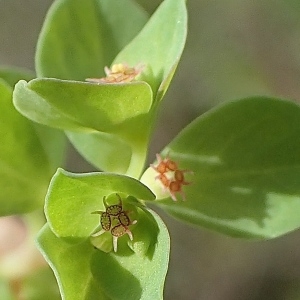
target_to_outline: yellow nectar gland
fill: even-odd
[[[131,221],[128,215],[129,212],[123,210],[122,199],[119,194],[115,194],[118,198],[118,204],[110,205],[107,204],[105,195],[103,198],[103,201],[106,211],[96,211],[91,214],[100,214],[100,224],[102,229],[91,236],[96,237],[102,234],[109,231],[113,238],[113,246],[114,252],[117,252],[117,244],[118,238],[126,234],[129,236],[130,240],[133,240],[133,235],[129,228],[130,225],[136,224],[137,220]]]
[[[171,197],[175,201],[177,202],[176,193],[180,193],[184,201],[186,199],[185,194],[182,188],[184,185],[188,185],[192,182],[185,181],[185,173],[194,173],[189,170],[182,170],[178,168],[178,164],[174,161],[167,157],[163,159],[158,153],[156,156],[158,161],[157,165],[151,165],[151,167],[159,174],[154,178],[160,181],[164,189],[168,191]]]
[[[86,81],[96,83],[126,83],[131,82],[141,73],[143,68],[141,66],[131,67],[130,68],[127,64],[123,64],[121,63],[119,64],[114,64],[111,68],[105,67],[105,71],[106,77],[100,78],[87,78]]]

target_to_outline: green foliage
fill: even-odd
[[[45,258],[52,268],[57,278],[62,297],[66,300],[70,299],[79,300],[108,299],[101,290],[93,277],[92,277],[90,269],[90,261],[95,250],[88,241],[76,245],[68,244],[54,235],[47,225],[41,230],[38,240],[39,246]]]
[[[102,198],[113,193],[121,193],[133,196],[139,199],[155,200],[155,198],[151,191],[139,181],[123,175],[104,173],[73,174],[59,169],[51,181],[46,199],[45,210],[46,216],[52,231],[59,237],[64,237],[70,239],[80,239],[88,237],[93,231],[99,223],[97,215],[90,214],[95,211],[104,209]],[[84,226],[81,225],[84,221]]]
[[[146,71],[143,75],[143,80],[147,81],[152,87],[156,101],[160,100],[165,92],[174,73],[182,53],[185,44],[187,29],[187,13],[184,1],[164,1],[150,19],[143,29],[115,58],[114,63],[119,63],[126,62],[131,65],[136,65],[140,64],[144,65]]]
[[[54,77],[64,79],[85,80],[85,78],[100,77],[104,75],[103,71],[104,67],[110,65],[113,59],[122,48],[137,34],[147,21],[147,14],[131,0],[112,0],[108,1],[104,0],[57,0],[51,7],[45,20],[38,42],[36,56],[36,67],[38,76],[43,77]]]
[[[191,184],[185,187],[187,201],[175,203],[167,199],[156,203],[171,214],[185,221],[215,229],[235,236],[263,238],[273,238],[294,230],[300,226],[298,214],[300,207],[299,197],[300,193],[299,184],[300,170],[298,166],[300,162],[300,107],[292,102],[263,97],[255,97],[232,102],[221,106],[198,118],[186,128],[162,151],[179,163],[181,169],[192,170],[194,174],[186,174]],[[147,170],[142,181],[158,193],[160,198],[167,197],[160,192],[161,188],[153,179],[153,170]],[[151,183],[146,180],[150,177]]]
[[[169,254],[169,236],[166,227],[157,215],[151,212],[152,217],[154,218],[159,230],[149,250],[143,255],[131,251],[122,244],[118,253],[112,253],[108,254],[94,248],[88,240],[78,244],[70,244],[55,236],[47,225],[42,229],[38,238],[39,247],[47,261],[53,269],[57,278],[62,296],[66,300],[70,299],[74,300],[111,299],[162,299],[164,280],[167,270]]]
[[[1,116],[0,120],[1,128],[0,165],[0,187],[1,191],[0,200],[1,204],[0,209],[0,215],[8,215],[29,212],[43,206],[43,201],[53,170],[62,162],[64,143],[64,139],[61,133],[45,127],[33,123],[19,114],[15,109],[12,103],[12,91],[13,86],[19,79],[24,78],[30,79],[32,76],[31,72],[14,68],[4,67],[0,69],[0,106]]]
[[[151,106],[152,100],[152,95],[150,87],[144,82],[120,85],[121,84],[101,85],[97,85],[88,83],[65,81],[54,79],[35,79],[28,83],[21,81],[16,85],[14,95],[14,103],[17,109],[27,117],[35,121],[49,126],[67,130],[90,131],[96,130],[104,132],[116,132],[121,131],[120,127],[126,122],[148,112]]]
[[[299,169],[300,157],[300,108],[294,103],[273,98],[259,97],[238,100],[218,107],[198,118],[184,129],[162,152],[155,163],[143,173],[151,136],[159,107],[174,74],[185,44],[187,28],[187,14],[185,0],[164,0],[149,20],[141,8],[129,0],[57,0],[50,8],[38,41],[36,60],[37,78],[17,70],[0,69],[0,101],[2,141],[0,148],[0,215],[19,214],[41,208],[50,177],[63,158],[63,139],[58,130],[65,133],[71,142],[82,155],[102,172],[75,174],[58,168],[49,185],[44,208],[46,223],[38,235],[37,245],[54,272],[62,298],[66,300],[118,299],[162,299],[164,282],[168,267],[170,244],[168,231],[159,216],[147,207],[150,202],[180,220],[232,235],[247,238],[273,238],[287,233],[300,227],[299,215],[300,207]],[[57,299],[58,294],[46,272],[29,274],[24,280],[25,296],[31,299]],[[0,284],[0,292],[8,298],[11,292],[5,279]],[[42,278],[49,278],[50,284],[44,287]],[[35,283],[40,289],[30,290]],[[105,67],[107,77],[103,79]],[[18,79],[22,79],[11,89]]]
[[[0,196],[0,215],[6,215],[27,212],[43,206],[43,199],[47,189],[48,181],[50,177],[50,168],[45,151],[42,146],[39,138],[31,122],[19,114],[14,108],[11,101],[12,89],[4,82],[0,80],[0,109],[1,113],[0,126],[1,143],[0,148],[0,178],[1,176],[0,187],[1,191]]]
[[[112,172],[120,171],[137,178],[141,174],[145,160],[152,126],[156,113],[156,106],[151,106],[153,92],[156,98],[161,98],[167,88],[175,69],[183,49],[186,37],[186,10],[184,1],[165,1],[138,35],[116,58],[115,62],[128,63],[134,66],[139,64],[145,69],[141,78],[146,82],[112,85],[98,85],[87,83],[46,79],[31,80],[28,84],[20,81],[16,87],[14,94],[14,102],[17,110],[30,119],[45,125],[69,131],[68,135],[72,143],[89,161],[102,170]],[[100,28],[110,22],[101,17],[101,14],[95,14],[94,5],[95,1],[90,1],[82,7],[82,2],[76,1],[58,1],[49,14],[41,34],[37,54],[37,68],[45,71],[39,72],[45,76],[55,76],[61,78],[82,79],[100,76],[103,74],[95,73],[95,65],[101,70],[112,61],[101,54],[97,46],[101,42],[104,53],[111,55],[112,51],[120,50],[113,41],[105,45],[101,34],[97,34]],[[68,35],[69,39],[61,36],[61,32],[67,29],[73,32],[82,21],[75,26],[68,16],[74,13],[82,18],[92,14],[91,19],[97,20],[96,24],[90,24],[91,33],[85,38],[99,37],[98,43],[92,43],[95,47],[93,56],[87,48],[81,49],[84,42],[78,39],[78,31],[73,35]],[[69,43],[79,52],[73,52],[70,58],[57,64],[64,70],[51,71],[58,56],[53,54],[52,44],[63,48],[69,54]],[[124,11],[115,8],[121,4],[112,0],[112,4],[108,9],[106,1],[97,2],[100,6],[99,13],[104,5],[110,19],[113,14],[121,26],[125,21],[124,16]],[[134,32],[140,28],[141,21],[135,24],[136,28],[125,34],[124,30],[129,26],[109,28],[115,34],[105,36],[115,40],[122,36],[120,43],[130,39]],[[110,159],[112,149],[121,149],[123,146],[126,151],[119,150],[118,155],[123,162],[117,165],[107,163]],[[139,20],[144,20],[136,6],[129,5],[127,9]],[[97,154],[101,148],[108,149],[102,153],[100,159]],[[160,30],[164,19],[171,20],[163,26],[164,30]],[[94,146],[86,151],[85,143]],[[78,134],[77,130],[86,130]]]

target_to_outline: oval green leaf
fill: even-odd
[[[155,95],[159,89],[158,100],[160,100],[168,86],[174,73],[184,48],[187,32],[187,14],[185,0],[165,0],[153,14],[148,22],[138,35],[118,54],[113,63],[127,63],[132,66],[139,65],[143,65],[146,73],[142,75],[143,80],[147,81],[151,86]]]
[[[63,237],[70,241],[75,241],[85,239],[92,233],[99,224],[99,216],[90,213],[104,209],[103,201],[103,197],[113,193],[123,193],[127,195],[131,195],[139,199],[149,200],[153,200],[155,197],[149,189],[137,180],[130,177],[108,173],[98,173],[76,174],[70,173],[63,170],[59,169],[53,178],[50,184],[46,199],[45,212],[51,230],[59,237]]]
[[[7,215],[28,212],[41,206],[43,202],[50,176],[50,168],[47,156],[44,150],[39,137],[36,132],[33,124],[18,113],[13,106],[12,101],[12,89],[5,83],[0,80],[0,110],[1,114],[0,123],[0,133],[1,137],[0,156],[0,215]]]
[[[47,155],[50,164],[52,168],[51,171],[55,172],[57,168],[63,161],[64,157],[65,143],[66,139],[63,133],[57,130],[40,125],[34,123],[33,125],[36,132]],[[0,67],[0,77],[6,82],[13,88],[18,81],[23,80],[30,80],[34,78],[34,73],[29,70],[19,68],[11,67]]]
[[[148,84],[142,82],[138,82],[129,84],[118,84],[102,85],[71,81],[66,81],[54,79],[35,79],[28,83],[21,81],[17,84],[14,93],[14,103],[18,111],[33,121],[56,128],[77,130],[87,128],[100,131],[108,131],[113,129],[129,119],[131,119],[148,112],[152,103],[152,93]]]
[[[138,178],[142,170],[145,159],[151,125],[151,117],[148,113],[152,103],[152,92],[150,87],[147,83],[139,82],[124,84],[99,85],[80,82],[65,81],[54,79],[36,79],[28,83],[21,81],[17,84],[14,93],[14,104],[19,111],[31,120],[57,128],[75,131],[82,131],[68,134],[73,144],[89,161],[102,170],[112,172],[116,171],[115,163],[107,163],[112,154],[118,153],[119,169],[127,174]],[[88,149],[82,144],[83,140],[94,147]],[[103,132],[104,131],[111,131],[111,133]]]
[[[164,150],[163,155],[167,154],[179,164],[179,168],[193,171],[194,175],[186,174],[187,180],[192,183],[183,187],[187,201],[173,201],[169,198],[161,201],[157,201],[158,205],[177,218],[194,224],[203,226],[235,236],[262,238],[273,238],[299,228],[300,224],[299,214],[300,210],[300,107],[294,103],[286,101],[264,97],[255,97],[225,104],[201,116],[184,129]],[[144,175],[142,181],[157,192],[158,197],[167,197],[161,193],[161,187],[158,182],[154,180],[155,172],[149,169]]]
[[[71,245],[56,237],[46,224],[42,229],[39,234],[37,241],[39,249],[50,266],[53,270],[59,285],[61,296],[63,300],[110,300],[102,291],[92,275],[90,269],[90,261],[95,251],[92,245],[88,241],[75,245]]]
[[[109,65],[117,54],[141,29],[147,20],[147,15],[134,1],[128,0],[84,0],[59,0],[54,2],[48,13],[38,41],[36,56],[36,69],[39,77],[54,77],[64,79],[84,80],[86,78],[102,77],[104,74],[104,67]]]

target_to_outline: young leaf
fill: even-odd
[[[187,14],[185,0],[165,0],[162,3],[139,34],[135,37],[133,41],[122,50],[115,59],[113,63],[121,63],[125,62],[132,66],[140,64],[144,65],[146,73],[142,79],[146,81],[153,87],[154,96],[159,89],[157,100],[161,99],[167,88],[173,75],[182,53],[185,43],[187,31]]]
[[[101,131],[110,131],[115,130],[124,122],[148,112],[152,103],[152,93],[150,87],[145,83],[141,82],[129,84],[122,84],[100,85],[81,82],[57,80],[58,79],[36,79],[27,83],[21,80],[16,86],[14,92],[14,103],[17,109],[28,118],[36,122],[47,125],[51,127],[62,129],[84,130],[89,129]]]
[[[56,0],[48,13],[39,38],[36,55],[36,69],[39,77],[54,77],[64,79],[84,80],[85,78],[98,77],[102,77],[104,67],[109,65],[117,54],[141,29],[147,20],[147,15],[134,1],[128,0],[84,0]]]
[[[111,149],[118,145],[113,152],[117,150],[120,164],[119,168],[131,176],[139,177],[144,164],[151,122],[148,113],[152,104],[152,92],[150,86],[144,82],[138,82],[127,84],[121,84],[99,85],[87,83],[52,79],[36,79],[27,83],[21,80],[15,87],[13,100],[17,109],[27,117],[36,122],[64,130],[81,131],[80,133],[69,134],[73,143],[87,158],[91,162],[103,170],[112,172],[116,170],[112,165],[106,163],[111,155],[111,151],[103,151],[99,160],[99,153],[104,149]],[[89,144],[93,144],[94,148],[87,151],[82,144],[83,139]]]
[[[56,237],[49,228],[47,223],[40,232],[37,240],[39,248],[46,260],[53,270],[57,279],[62,298],[64,300],[110,300],[102,291],[92,275],[90,269],[90,261],[95,250],[92,245],[88,241],[75,245],[71,245]]]
[[[0,204],[0,215],[7,215],[28,212],[41,206],[45,195],[50,175],[50,168],[48,160],[39,138],[31,122],[20,115],[15,109],[12,104],[12,90],[8,85],[0,80],[0,109],[1,113],[0,124],[1,143],[0,148]]]
[[[53,77],[68,79],[84,80],[87,78],[104,76],[104,67],[109,66],[116,54],[137,34],[147,21],[148,16],[134,1],[128,0],[107,0],[57,0],[49,11],[39,38],[36,56],[36,67],[38,76]],[[90,162],[99,168],[106,171],[115,171],[116,169],[106,164],[108,157],[101,155],[102,159],[98,158],[101,147],[111,148],[120,143],[118,137],[100,132],[86,133],[86,137],[82,134],[74,134],[71,139],[78,151]],[[77,130],[79,125],[61,116],[58,111],[45,103],[38,113],[41,117],[34,120],[43,124],[48,119],[47,125],[70,130]],[[146,154],[140,155],[142,148],[138,145],[131,145],[122,140],[121,144],[126,144],[127,151],[119,151],[120,160],[125,162],[120,167],[125,173],[131,163],[128,153],[130,152],[133,157],[139,157],[129,174],[136,177],[140,175]],[[45,101],[33,93],[20,83],[18,89],[20,97],[34,99],[38,104]],[[97,147],[87,153],[81,142],[82,138]],[[131,139],[132,134],[125,133]],[[138,123],[136,127],[142,127]],[[142,166],[137,169],[136,165]],[[31,109],[26,106],[26,110]]]
[[[63,170],[59,169],[51,181],[46,199],[45,212],[51,230],[59,237],[63,237],[70,241],[78,241],[88,238],[99,224],[99,216],[90,213],[104,209],[103,201],[103,197],[113,193],[123,193],[127,195],[131,195],[139,199],[149,200],[153,200],[154,196],[148,188],[138,181],[132,178],[125,176],[107,173],[99,173],[77,174],[70,173]]]
[[[186,195],[186,201],[182,201],[179,194],[177,203],[169,198],[156,203],[176,218],[198,225],[202,225],[235,236],[263,238],[274,238],[300,227],[300,196],[300,107],[294,103],[286,101],[264,97],[255,97],[225,104],[205,114],[194,121],[173,140],[163,152],[163,156],[169,154],[170,158],[177,162],[180,169],[192,170],[194,174],[186,174],[187,180],[192,183],[182,187]],[[153,170],[148,169],[141,180],[164,198],[161,192],[162,187],[154,177],[158,174]]]

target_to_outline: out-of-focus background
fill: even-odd
[[[189,33],[186,48],[176,75],[167,94],[160,117],[160,121],[152,141],[149,161],[153,160],[156,152],[160,151],[183,127],[196,117],[221,102],[254,95],[270,95],[300,101],[300,0],[269,0],[265,1],[257,0],[248,1],[238,0],[189,0]],[[300,300],[300,231],[292,233],[272,241],[250,241],[235,239],[202,229],[190,227],[175,220],[161,213],[169,228],[171,237],[171,261],[166,283],[165,300],[240,300]],[[24,67],[34,70],[34,56],[36,40],[47,10],[53,1],[49,0],[0,0],[0,64]],[[71,171],[85,171],[92,170],[91,166],[84,162],[74,150],[70,147],[67,168]],[[161,1],[137,0],[150,14]]]

